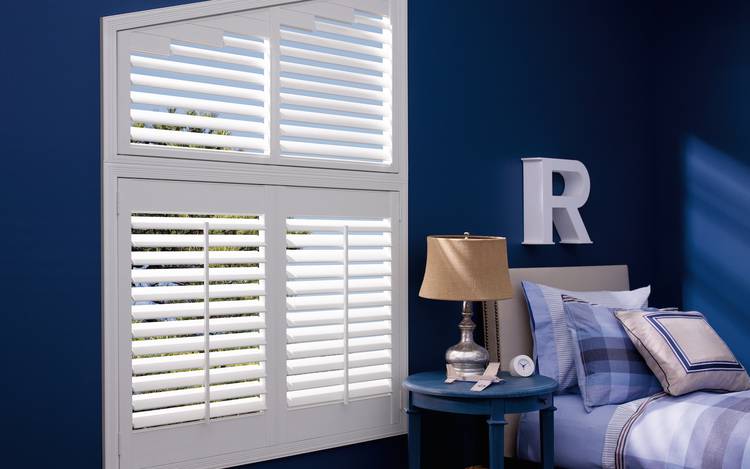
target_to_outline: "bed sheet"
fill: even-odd
[[[581,395],[555,395],[554,402],[556,409],[554,418],[555,466],[574,469],[595,468],[601,468],[605,436],[609,422],[618,405],[609,405],[594,408],[590,414],[585,411]],[[539,446],[539,422],[538,411],[521,415],[518,429],[517,448],[517,454],[520,459],[537,462],[541,461]]]

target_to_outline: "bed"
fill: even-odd
[[[558,466],[570,468],[591,468],[602,467],[608,469],[666,467],[723,468],[750,467],[750,390],[733,392],[694,391],[675,398],[659,391],[650,396],[618,404],[595,407],[590,413],[586,411],[580,394],[555,395],[555,459]],[[629,290],[627,265],[613,266],[511,269],[511,279],[515,290],[514,299],[483,303],[485,339],[493,361],[500,361],[503,369],[507,371],[509,361],[518,354],[532,355],[532,340],[525,298],[520,283],[526,280],[568,290]],[[505,454],[529,461],[539,461],[539,420],[536,414],[508,417],[510,430],[505,432]]]
[[[492,361],[500,361],[502,370],[509,370],[509,360],[520,354],[532,356],[532,339],[528,312],[525,297],[520,283],[525,280],[571,290],[627,290],[630,286],[627,265],[603,266],[551,267],[543,268],[520,268],[510,269],[510,276],[514,293],[511,299],[493,302],[483,302],[485,343],[490,353]],[[505,455],[514,458],[516,451],[516,440],[518,416],[510,415],[505,418],[508,422],[508,429],[505,433]],[[560,417],[556,415],[556,426]]]

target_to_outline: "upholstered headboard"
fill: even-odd
[[[485,344],[490,353],[491,361],[500,361],[503,370],[508,370],[509,361],[518,354],[525,354],[531,356],[533,345],[531,336],[529,316],[521,282],[526,280],[568,290],[586,291],[601,290],[629,290],[628,266],[624,265],[606,266],[557,267],[541,268],[524,268],[510,269],[511,282],[513,286],[513,299],[483,303]],[[516,445],[517,416],[507,416],[509,427],[505,434],[505,454],[512,457],[515,453]]]

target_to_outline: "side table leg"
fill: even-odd
[[[540,439],[542,466],[545,469],[554,469],[554,411],[557,409],[553,406],[548,407],[548,408],[540,410],[539,414],[540,422]]]
[[[421,469],[421,422],[422,418],[421,411],[415,407],[411,406],[405,411],[408,415],[408,441],[409,463],[409,469]]]
[[[504,417],[505,409],[504,401],[497,400],[492,403],[492,409],[490,417],[487,422],[489,427],[489,469],[504,469],[504,428],[507,423]]]

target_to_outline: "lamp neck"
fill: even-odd
[[[473,333],[476,326],[472,319],[473,313],[472,307],[473,303],[472,301],[463,301],[462,319],[459,324],[460,334],[461,332],[461,342],[473,342]]]

